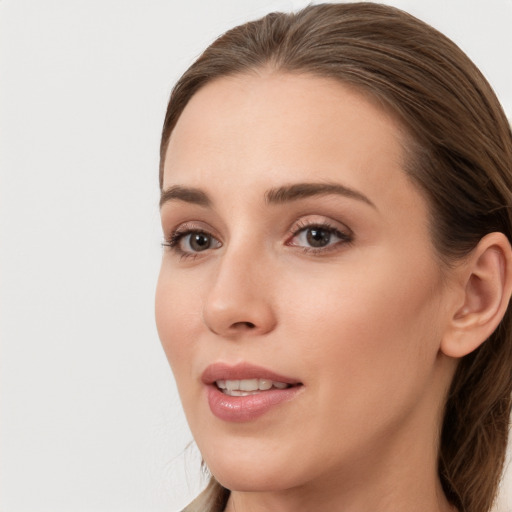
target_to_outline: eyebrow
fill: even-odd
[[[270,204],[280,204],[286,202],[298,200],[314,196],[335,194],[350,198],[359,200],[375,208],[375,204],[366,196],[358,191],[337,183],[299,183],[291,185],[275,188],[268,190],[265,194],[266,202]]]
[[[176,185],[162,191],[159,204],[160,208],[167,202],[173,200],[178,200],[206,207],[210,206],[212,202],[206,193],[197,188],[180,186],[181,185]]]
[[[333,194],[359,200],[375,208],[375,204],[366,196],[358,191],[337,183],[299,183],[270,189],[265,194],[265,201],[269,204],[279,204],[311,197],[316,196]],[[206,193],[199,188],[176,185],[162,191],[160,199],[160,208],[169,201],[176,200],[207,207],[212,206],[212,201]]]

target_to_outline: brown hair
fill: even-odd
[[[189,100],[201,87],[219,77],[249,72],[266,66],[285,73],[307,73],[348,83],[378,98],[399,117],[409,133],[407,171],[428,199],[430,207],[432,236],[441,259],[447,265],[470,252],[484,235],[498,230],[512,240],[512,220],[510,206],[512,187],[512,136],[509,124],[489,84],[468,57],[450,40],[428,25],[399,9],[371,3],[313,5],[293,14],[272,13],[259,20],[236,27],[217,39],[184,74],[173,89],[164,123],[161,146],[160,183],[161,187],[165,154],[172,130]],[[447,498],[462,512],[489,512],[495,498],[504,461],[511,408],[512,318],[510,308],[497,330],[483,345],[460,361],[447,400],[440,439],[438,472]],[[212,478],[206,493],[190,510],[217,510],[226,503],[228,492]]]

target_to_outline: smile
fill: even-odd
[[[241,380],[217,380],[215,383],[218,388],[225,394],[231,396],[245,396],[257,394],[263,391],[267,391],[273,388],[278,389],[286,389],[292,385],[283,382],[268,380],[270,379],[243,379]]]
[[[206,388],[207,400],[210,410],[215,417],[227,422],[249,422],[255,420],[280,404],[287,402],[297,396],[304,388],[303,384],[295,379],[283,376],[265,368],[244,363],[232,366],[222,363],[217,363],[209,366],[203,373],[202,380]]]

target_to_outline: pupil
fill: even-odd
[[[191,236],[190,243],[191,248],[195,251],[202,251],[207,249],[210,247],[211,241],[209,236],[203,233],[196,233]]]
[[[309,244],[313,247],[323,247],[329,244],[331,236],[330,232],[324,229],[318,228],[313,228],[307,231],[307,240]]]

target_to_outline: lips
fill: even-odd
[[[201,380],[208,385],[212,384],[219,380],[234,380],[257,379],[266,379],[276,382],[280,382],[291,385],[297,385],[302,384],[296,379],[278,374],[265,368],[245,363],[242,363],[232,366],[222,363],[217,363],[207,367],[202,376]]]
[[[301,382],[296,379],[278,374],[265,368],[244,363],[233,366],[221,363],[216,363],[206,368],[202,375],[202,382],[206,385],[208,402],[211,412],[219,419],[230,422],[245,422],[254,420],[267,412],[272,408],[295,397],[303,387]]]

